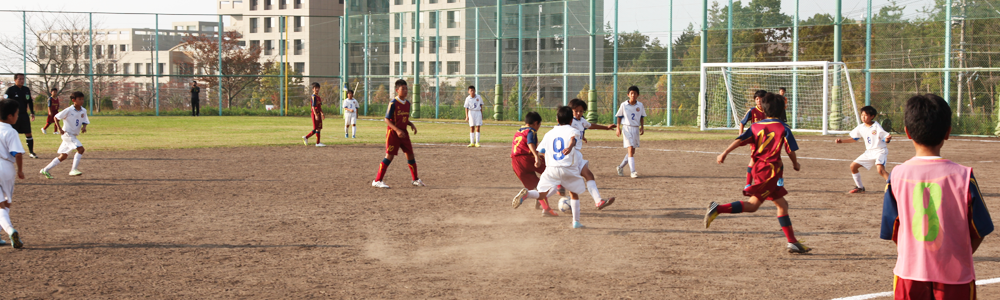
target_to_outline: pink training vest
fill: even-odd
[[[965,284],[975,280],[969,225],[969,186],[972,169],[945,159],[927,159],[913,158],[892,170],[891,179],[892,192],[897,202],[899,225],[897,236],[898,257],[894,272],[899,277],[911,280],[936,282],[946,284]]]

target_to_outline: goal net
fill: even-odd
[[[752,94],[759,89],[778,94],[779,87],[785,87],[788,103],[786,107],[787,124],[795,131],[805,131],[820,132],[824,134],[849,132],[861,122],[849,75],[845,64],[832,62],[819,61],[815,62],[717,63],[704,63],[701,68],[700,99],[700,130],[736,129],[740,128],[740,121],[749,109],[755,105]]]

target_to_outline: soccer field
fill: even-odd
[[[658,129],[648,131],[636,156],[639,178],[618,177],[613,169],[625,153],[612,131],[588,131],[584,151],[604,197],[618,197],[614,205],[598,212],[588,194],[581,195],[583,230],[572,230],[570,216],[544,218],[529,204],[511,210],[510,199],[522,186],[510,170],[510,140],[517,123],[484,127],[483,148],[468,148],[468,127],[460,121],[416,124],[420,131],[413,138],[419,171],[428,188],[411,187],[405,160],[391,163],[385,182],[393,189],[383,190],[369,187],[383,154],[384,125],[378,121],[361,121],[358,139],[344,139],[341,118],[327,118],[323,141],[331,147],[302,146],[300,137],[309,131],[308,118],[248,117],[95,117],[81,140],[88,150],[81,165],[82,177],[68,177],[68,162],[55,167],[51,181],[36,174],[55,154],[58,137],[36,133],[36,151],[42,159],[25,159],[25,179],[17,182],[11,217],[26,246],[21,250],[0,247],[0,298],[396,298],[468,298],[826,299],[889,291],[897,252],[892,242],[878,239],[883,182],[875,171],[861,171],[869,194],[845,195],[852,185],[847,164],[863,151],[862,145],[835,145],[832,137],[797,134],[802,171],[785,170],[790,214],[798,237],[815,250],[805,255],[787,254],[773,204],[765,204],[758,212],[721,216],[706,230],[701,221],[708,203],[741,200],[748,151],[736,150],[722,166],[714,160],[736,134]],[[996,154],[998,139],[955,138],[944,145],[944,157],[974,168],[988,207],[1000,207],[1000,161]],[[996,234],[988,236],[975,255],[977,279],[1000,278],[1000,251]],[[889,168],[914,155],[910,141],[897,137],[889,146]],[[979,286],[980,300],[1000,294],[1000,285]]]

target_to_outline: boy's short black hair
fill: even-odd
[[[476,87],[472,85],[471,85],[466,89],[475,91],[476,89]]]
[[[191,82],[196,84],[199,83],[195,80],[194,80]]]
[[[354,90],[350,89],[349,89],[345,92],[349,94],[354,94]]]
[[[528,112],[525,116],[525,124],[530,125],[539,122],[539,123],[543,120],[538,112]]]
[[[318,82],[314,82],[310,84],[310,87],[313,88],[320,88],[320,84]]]
[[[562,106],[558,108],[557,115],[557,120],[560,125],[568,125],[572,123],[573,117],[573,111],[571,107],[566,106]]]
[[[70,97],[72,99],[84,98],[84,94],[83,93],[79,91],[76,91],[72,93]]]
[[[394,90],[395,90],[402,86],[407,86],[407,82],[403,79],[398,79],[394,84]]]
[[[54,87],[50,89],[50,92],[58,92],[58,88]]]
[[[575,98],[571,100],[570,99],[569,106],[571,108],[581,107],[585,110],[589,109],[588,108],[588,106],[586,102],[580,99],[576,98]]]
[[[640,93],[639,90],[639,88],[637,86],[633,85],[628,88],[627,93],[630,92],[635,91],[637,95],[638,94]]]
[[[878,114],[877,110],[873,107],[869,105],[861,108],[860,111],[870,116],[877,116]]]
[[[13,115],[18,113],[19,105],[15,100],[11,99],[0,100],[0,120],[5,120],[8,116]]]
[[[17,80],[19,76],[20,77],[24,78],[25,76],[25,74],[21,73],[15,73],[14,76],[14,80]]]
[[[763,90],[757,90],[754,94],[754,98],[758,98],[758,97],[762,98],[766,96],[768,93],[767,91]]]
[[[781,91],[787,91],[785,87],[779,87],[778,90]]]
[[[927,94],[923,95],[916,95],[907,100],[906,104],[904,122],[905,120],[905,127],[909,135],[916,143],[927,146],[935,146],[941,144],[946,137],[951,126],[952,111],[948,103],[939,96],[932,94]]]
[[[761,102],[762,109],[766,116],[770,118],[782,118],[785,113],[784,101],[784,97],[777,94],[771,93],[765,93]]]

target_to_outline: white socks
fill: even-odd
[[[626,153],[626,155],[623,159],[619,166],[619,168],[623,168],[627,163],[628,165],[629,157]]]
[[[580,218],[580,200],[570,200],[570,205],[572,209],[572,213],[574,222],[579,222]]]
[[[587,189],[594,199],[595,204],[598,204],[602,199],[596,184],[596,181],[592,180],[588,180],[586,184]]]
[[[475,143],[478,144],[480,140],[480,134],[481,133],[477,132],[475,134]]]
[[[43,170],[45,171],[49,171],[61,162],[58,158],[54,158]]]
[[[0,210],[0,228],[2,228],[8,235],[14,232],[14,229],[12,224],[10,220],[9,212],[9,208],[3,208],[1,209]]]
[[[634,157],[628,157],[627,160],[628,160],[628,164],[632,173],[634,173],[636,172],[635,165]]]
[[[72,170],[78,170],[78,168],[82,155],[79,153],[75,153],[73,163]]]
[[[475,143],[475,133],[471,133],[470,131],[470,143]]]
[[[348,128],[351,126],[345,126],[344,133],[345,131],[345,135],[348,134]]]
[[[853,173],[852,176],[855,183],[858,188],[864,189],[863,183],[862,182],[860,173]]]
[[[353,125],[351,126],[352,130],[352,137],[356,136],[356,133],[357,129],[356,125]],[[345,133],[346,135],[346,132]]]

